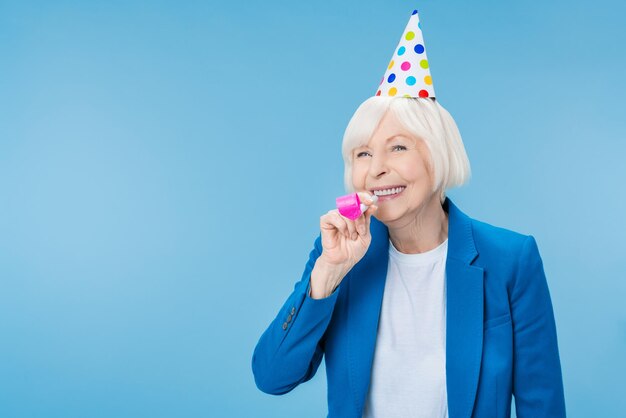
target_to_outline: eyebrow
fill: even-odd
[[[408,140],[410,140],[410,138],[403,134],[395,134],[385,140],[385,143],[387,143],[397,138],[402,138]],[[359,146],[354,149],[355,150],[362,148],[366,148],[369,146],[366,144],[364,144]]]
[[[399,137],[405,138],[406,139],[410,139],[405,136],[406,135],[400,134],[396,134],[386,139],[385,142],[390,142],[390,141]]]

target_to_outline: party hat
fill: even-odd
[[[420,97],[435,97],[422,33],[417,10],[414,10],[412,14],[389,64],[386,72],[375,95],[377,96]]]

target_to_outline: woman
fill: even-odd
[[[511,395],[515,396],[517,417],[565,417],[565,406],[554,316],[541,258],[534,238],[467,217],[445,194],[446,190],[466,183],[470,174],[469,163],[456,124],[447,111],[433,98],[375,96],[365,101],[353,115],[343,139],[346,190],[357,192],[369,209],[355,222],[332,210],[320,217],[320,235],[316,240],[301,278],[274,320],[260,338],[253,355],[252,364],[256,385],[266,393],[283,394],[314,377],[323,356],[326,364],[329,417],[510,417]],[[369,196],[378,195],[377,203]]]

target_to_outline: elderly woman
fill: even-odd
[[[511,396],[515,397],[517,417],[565,417],[565,407],[555,322],[548,287],[536,241],[532,235],[525,235],[479,221],[466,215],[445,195],[447,189],[465,184],[470,175],[469,163],[457,126],[448,112],[433,98],[376,96],[364,101],[351,119],[343,139],[346,189],[357,193],[369,208],[354,222],[332,210],[320,217],[320,235],[316,240],[301,278],[257,345],[251,362],[257,387],[268,394],[285,394],[314,376],[323,357],[326,365],[329,417],[465,417],[511,417]]]

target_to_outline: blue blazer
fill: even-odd
[[[516,413],[519,418],[565,417],[565,404],[555,322],[548,287],[536,241],[532,235],[527,236],[469,218],[447,198],[442,206],[449,215],[446,273],[447,287],[446,372],[449,418],[477,418],[510,417],[511,397],[515,397]],[[370,228],[372,239],[369,249],[329,297],[317,301],[308,296],[310,273],[322,251],[321,236],[317,237],[301,278],[273,321],[262,335],[254,351],[251,366],[257,387],[264,392],[277,395],[286,393],[314,376],[323,357],[325,358],[328,393],[328,418],[361,417],[369,385],[379,317],[387,271],[389,238],[386,226],[372,216]]]

